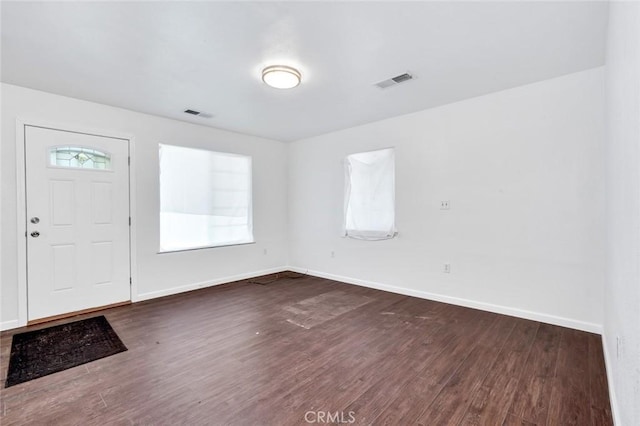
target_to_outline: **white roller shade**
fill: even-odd
[[[251,157],[161,144],[160,151],[160,251],[170,251],[253,242],[251,197]]]

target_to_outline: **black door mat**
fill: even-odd
[[[126,346],[121,341],[104,316],[99,316],[70,323],[22,333],[13,336],[9,365],[5,388],[58,372],[127,350]]]

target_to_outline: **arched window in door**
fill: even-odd
[[[50,165],[56,167],[105,170],[111,170],[111,155],[105,152],[83,147],[66,146],[64,147],[54,147],[50,149]]]

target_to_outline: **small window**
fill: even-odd
[[[354,154],[347,156],[345,163],[345,226],[344,235],[353,238],[368,240],[379,240],[392,238],[396,235],[395,222],[395,171],[394,148]]]
[[[253,242],[252,221],[252,158],[247,156],[160,144],[160,251],[164,252],[249,243]]]
[[[80,147],[69,147],[55,147],[50,149],[50,165],[60,167],[88,169],[111,170],[111,156],[107,153],[88,148]]]

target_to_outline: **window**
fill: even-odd
[[[52,166],[72,168],[111,170],[111,156],[107,153],[88,148],[67,146],[68,147],[57,147],[51,148],[49,152],[50,164]]]
[[[347,156],[345,163],[345,230],[344,235],[349,237],[368,240],[376,240],[393,238],[396,234],[395,225],[395,171],[394,148],[354,154]]]
[[[173,251],[248,243],[253,242],[252,224],[251,189],[251,177],[252,157],[160,144],[160,251]]]

